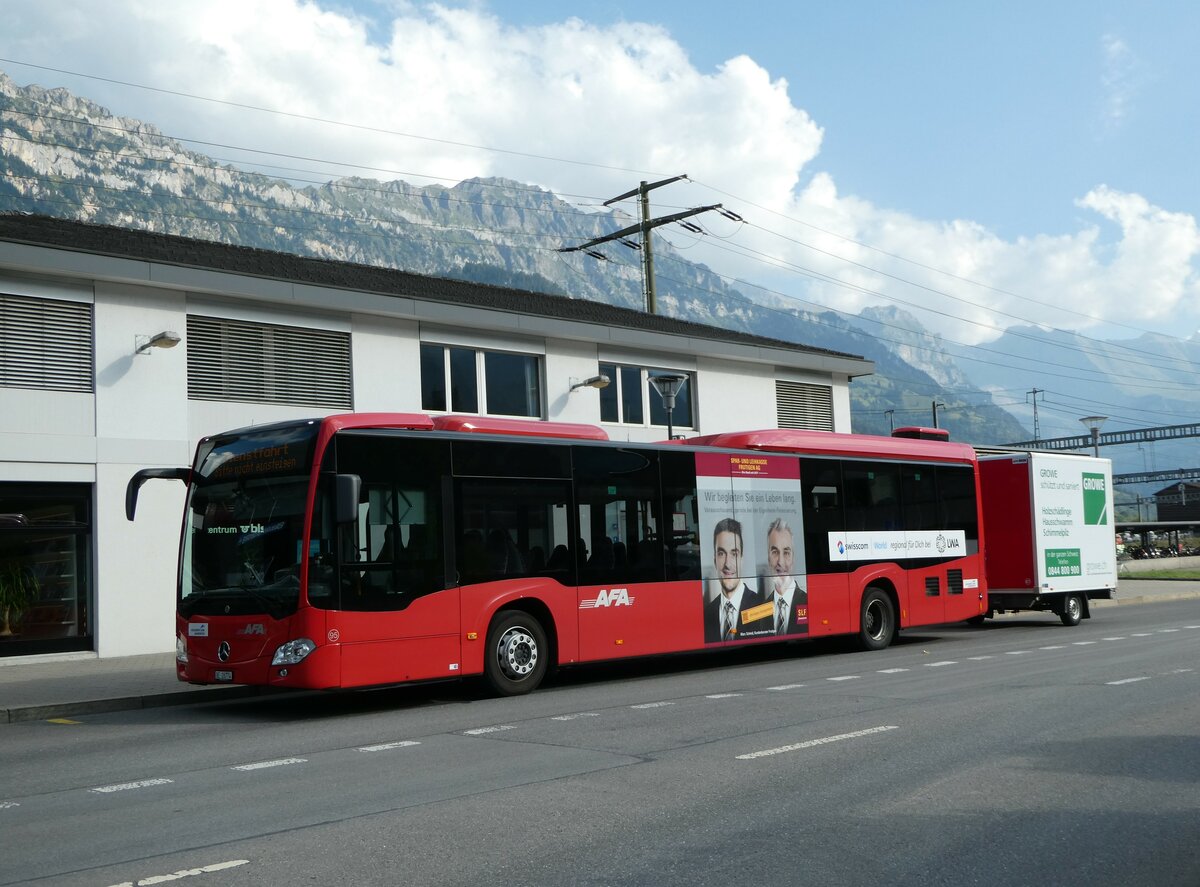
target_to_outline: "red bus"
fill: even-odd
[[[721,434],[654,444],[615,442],[595,426],[469,416],[408,414],[346,414],[231,431],[201,440],[192,468],[140,470],[128,483],[126,511],[132,521],[139,487],[150,478],[176,478],[188,484],[181,540],[177,604],[177,670],[180,681],[306,688],[347,688],[482,675],[500,695],[527,693],[554,667],[613,659],[838,635],[856,635],[866,650],[888,647],[898,629],[970,619],[987,612],[976,454],[970,446],[942,441],[779,430]]]

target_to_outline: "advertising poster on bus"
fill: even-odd
[[[762,454],[704,454],[697,454],[697,486],[700,544],[704,581],[704,643],[710,644],[765,637],[807,634],[809,621],[798,460],[793,457]]]

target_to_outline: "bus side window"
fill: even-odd
[[[844,511],[844,491],[840,461],[825,459],[802,459],[800,465],[803,514],[805,563],[809,572],[844,571],[847,566],[841,562],[831,563],[829,553],[829,533],[842,534],[847,529]]]

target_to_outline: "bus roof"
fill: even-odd
[[[847,434],[830,432],[781,429],[766,429],[756,431],[728,432],[674,441],[679,445],[820,455],[866,457],[953,462],[973,462],[977,459],[974,449],[966,444],[935,440]]]
[[[449,414],[432,416],[419,413],[351,413],[330,415],[323,420],[331,431],[359,428],[384,428],[483,434],[561,438],[606,441],[610,439],[601,427],[586,424],[544,421],[486,416]]]

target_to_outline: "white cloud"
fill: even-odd
[[[794,266],[829,275],[928,309],[918,315],[929,327],[961,341],[980,341],[1018,320],[1056,326],[1104,329],[1085,315],[1104,316],[1175,330],[1200,327],[1196,220],[1100,185],[1077,202],[1088,215],[1074,232],[1007,241],[971,220],[927,220],[872,204],[868,195],[844,195],[818,162],[824,133],[786,83],[743,54],[703,72],[663,27],[633,22],[600,26],[575,18],[539,27],[514,27],[482,7],[393,3],[387,23],[303,0],[212,0],[202,3],[111,0],[100,16],[91,0],[9,0],[0,50],[4,57],[309,117],[358,124],[352,128],[8,66],[17,81],[66,86],[123,114],[151,121],[169,134],[391,170],[411,181],[500,175],[570,194],[609,198],[645,179],[687,173],[701,185],[678,184],[655,193],[656,209],[722,201],[757,225],[743,228],[706,216],[713,229],[734,237],[721,245],[754,249]],[[703,246],[687,253],[722,271],[852,312],[887,300],[767,267],[761,260]],[[1137,64],[1122,40],[1106,39],[1108,118],[1117,123],[1128,116]],[[322,169],[327,176],[350,173],[327,162],[277,161]],[[921,284],[909,287],[879,271]]]
[[[1101,49],[1103,57],[1103,69],[1101,79],[1103,94],[1103,106],[1101,112],[1101,122],[1105,129],[1112,130],[1119,128],[1126,122],[1137,90],[1136,74],[1137,70],[1137,60],[1129,46],[1123,39],[1111,34],[1105,34],[1101,39]]]

